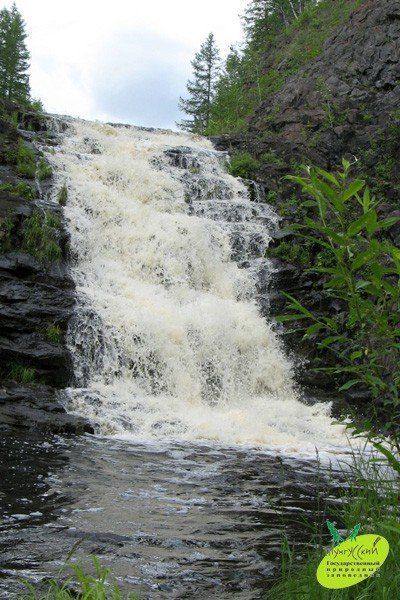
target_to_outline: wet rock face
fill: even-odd
[[[9,380],[0,386],[0,426],[22,429],[34,429],[59,433],[94,433],[94,427],[88,420],[67,413],[62,403],[62,396],[61,392],[57,394],[54,387],[41,384],[22,385]]]
[[[26,254],[14,252],[0,255],[0,330],[2,334],[21,334],[40,331],[41,327],[51,324],[57,324],[64,328],[70,318],[74,303],[73,283],[67,274],[65,265],[56,266],[53,270],[44,268],[37,260]]]
[[[17,173],[11,157],[19,137],[25,138],[24,132],[13,129],[8,122],[0,119],[0,134],[3,133],[0,157],[0,185],[4,186],[0,193],[0,424],[18,427],[40,427],[54,431],[70,431],[87,429],[88,425],[66,414],[58,389],[70,385],[73,374],[71,357],[65,343],[65,332],[73,312],[75,302],[73,282],[68,273],[67,262],[67,238],[63,225],[62,209],[56,204],[50,203],[46,195],[50,185],[37,187],[35,181],[21,178]],[[57,240],[62,255],[59,260],[40,259],[28,253],[24,244],[26,237],[25,225],[35,212],[55,216],[60,224]],[[40,140],[41,133],[47,125],[37,116],[25,116],[24,120],[30,124],[30,136],[35,131],[36,140]],[[16,193],[16,185],[27,184],[32,188],[34,198],[28,200]]]

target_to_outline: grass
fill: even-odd
[[[23,250],[40,260],[49,261],[61,260],[62,252],[57,240],[58,232],[60,225],[58,217],[49,212],[43,213],[39,210],[35,210],[31,217],[27,218],[24,223],[23,234],[24,232],[23,246]]]
[[[0,252],[6,252],[10,250],[12,246],[12,232],[14,225],[13,218],[9,217],[4,218],[0,217]]]
[[[58,325],[53,324],[48,326],[45,332],[46,337],[50,342],[58,344],[62,342],[63,337],[63,333],[61,329]]]
[[[19,137],[16,155],[16,170],[18,175],[32,179],[37,175],[40,182],[50,178],[52,175],[52,170],[51,168],[42,157],[37,165],[36,160],[35,152]]]
[[[302,67],[309,64],[322,54],[325,43],[337,29],[348,20],[351,13],[366,0],[322,0],[316,4],[308,6],[301,16],[286,27],[274,31],[273,25],[263,31],[263,35],[257,37],[255,46],[251,41],[245,45],[243,55],[240,59],[239,66],[230,77],[224,72],[218,84],[217,94],[212,106],[211,123],[207,134],[218,135],[223,133],[242,132],[248,130],[248,117],[267,99],[282,89],[290,77],[299,72]],[[335,120],[345,118],[339,113],[335,115]],[[273,115],[268,115],[273,125]]]
[[[67,203],[68,197],[68,192],[66,184],[64,183],[57,193],[57,199],[59,204],[64,207]]]
[[[92,556],[94,570],[94,574],[87,573],[80,564],[76,562],[65,565],[72,570],[73,576],[64,581],[60,580],[61,572],[58,579],[50,581],[46,593],[37,592],[32,584],[24,583],[29,590],[22,600],[99,600],[137,600],[137,597],[133,593],[123,594],[116,583],[110,575],[110,571],[102,566],[97,558]]]
[[[348,491],[338,509],[337,517],[349,532],[357,523],[361,523],[362,529],[360,533],[376,533],[386,538],[390,545],[390,555],[376,575],[350,588],[339,590],[328,590],[320,586],[316,578],[318,564],[331,548],[325,548],[320,536],[315,537],[314,546],[300,563],[296,560],[294,551],[285,542],[282,552],[282,566],[280,580],[265,595],[265,599],[282,600],[365,600],[372,598],[383,600],[392,600],[400,597],[400,543],[399,506],[400,482],[398,474],[389,476],[380,458],[368,459],[353,455],[353,462],[347,475]]]
[[[9,373],[9,378],[17,382],[22,384],[26,384],[33,383],[36,379],[36,373],[34,369],[29,367],[24,366],[19,364],[14,364]]]
[[[21,182],[15,185],[11,184],[0,184],[0,191],[4,191],[16,196],[22,197],[28,200],[33,200],[35,197],[35,190],[28,184],[24,182]]]
[[[285,42],[274,58],[274,65],[286,60],[285,67],[289,74],[296,72],[304,65],[308,63],[321,54],[326,41],[340,25],[346,22],[353,11],[362,4],[365,0],[322,0],[321,2],[305,10],[301,16],[290,24],[284,34]]]
[[[18,175],[32,179],[36,178],[35,177],[36,171],[36,160],[34,151],[30,147],[26,145],[21,137],[18,141],[18,144],[16,158],[16,170]]]
[[[41,159],[38,166],[37,170],[37,174],[39,181],[43,181],[50,178],[52,175],[52,170],[50,166],[42,159]]]
[[[251,154],[247,152],[242,152],[234,155],[231,160],[229,166],[229,173],[236,177],[240,177],[244,179],[251,179],[255,174],[259,168],[260,164]]]

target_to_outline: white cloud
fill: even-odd
[[[214,32],[223,53],[227,52],[231,44],[240,41],[241,31],[239,15],[247,4],[247,0],[166,0],[116,0],[109,2],[89,0],[16,0],[27,24],[28,42],[32,57],[31,82],[33,96],[43,98],[46,109],[53,112],[104,120],[119,120],[151,126],[170,127],[178,116],[177,107],[178,96],[184,92],[186,80],[190,75],[190,61],[209,31]],[[10,6],[11,1],[0,4]]]

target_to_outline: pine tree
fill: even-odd
[[[27,35],[25,31],[25,24],[14,2],[11,10],[3,8],[0,12],[0,96],[12,101],[25,103],[29,101],[30,90],[28,69],[30,56],[25,43]]]
[[[243,18],[245,29],[249,38],[253,38],[258,33],[264,29],[271,27],[275,19],[282,26],[286,26],[298,18],[309,4],[316,4],[318,0],[252,0],[247,8]]]
[[[220,131],[221,127],[229,131],[241,120],[246,109],[245,92],[245,80],[241,54],[236,47],[231,47],[223,68],[220,72],[215,88],[215,95],[211,109],[211,118],[207,133],[211,134]]]
[[[190,117],[177,124],[182,129],[195,133],[204,134],[209,126],[212,103],[215,95],[215,87],[219,71],[220,59],[219,51],[216,45],[214,35],[210,33],[191,63],[193,68],[193,80],[189,80],[187,84],[188,98],[180,98],[179,104],[179,108]]]

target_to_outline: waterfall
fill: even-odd
[[[69,344],[74,358],[76,383],[69,393],[69,409],[97,421],[100,433],[144,440],[215,440],[222,443],[281,446],[295,449],[334,446],[344,443],[343,428],[331,424],[329,404],[306,406],[298,400],[292,382],[291,365],[271,324],[264,318],[257,294],[259,272],[268,269],[268,261],[263,257],[278,218],[268,205],[250,200],[246,185],[226,173],[226,154],[214,151],[209,141],[189,135],[135,127],[106,125],[71,120],[57,152],[48,155],[56,170],[59,184],[67,183],[68,200],[65,212],[71,237],[72,271],[77,290],[77,311],[69,330]]]

